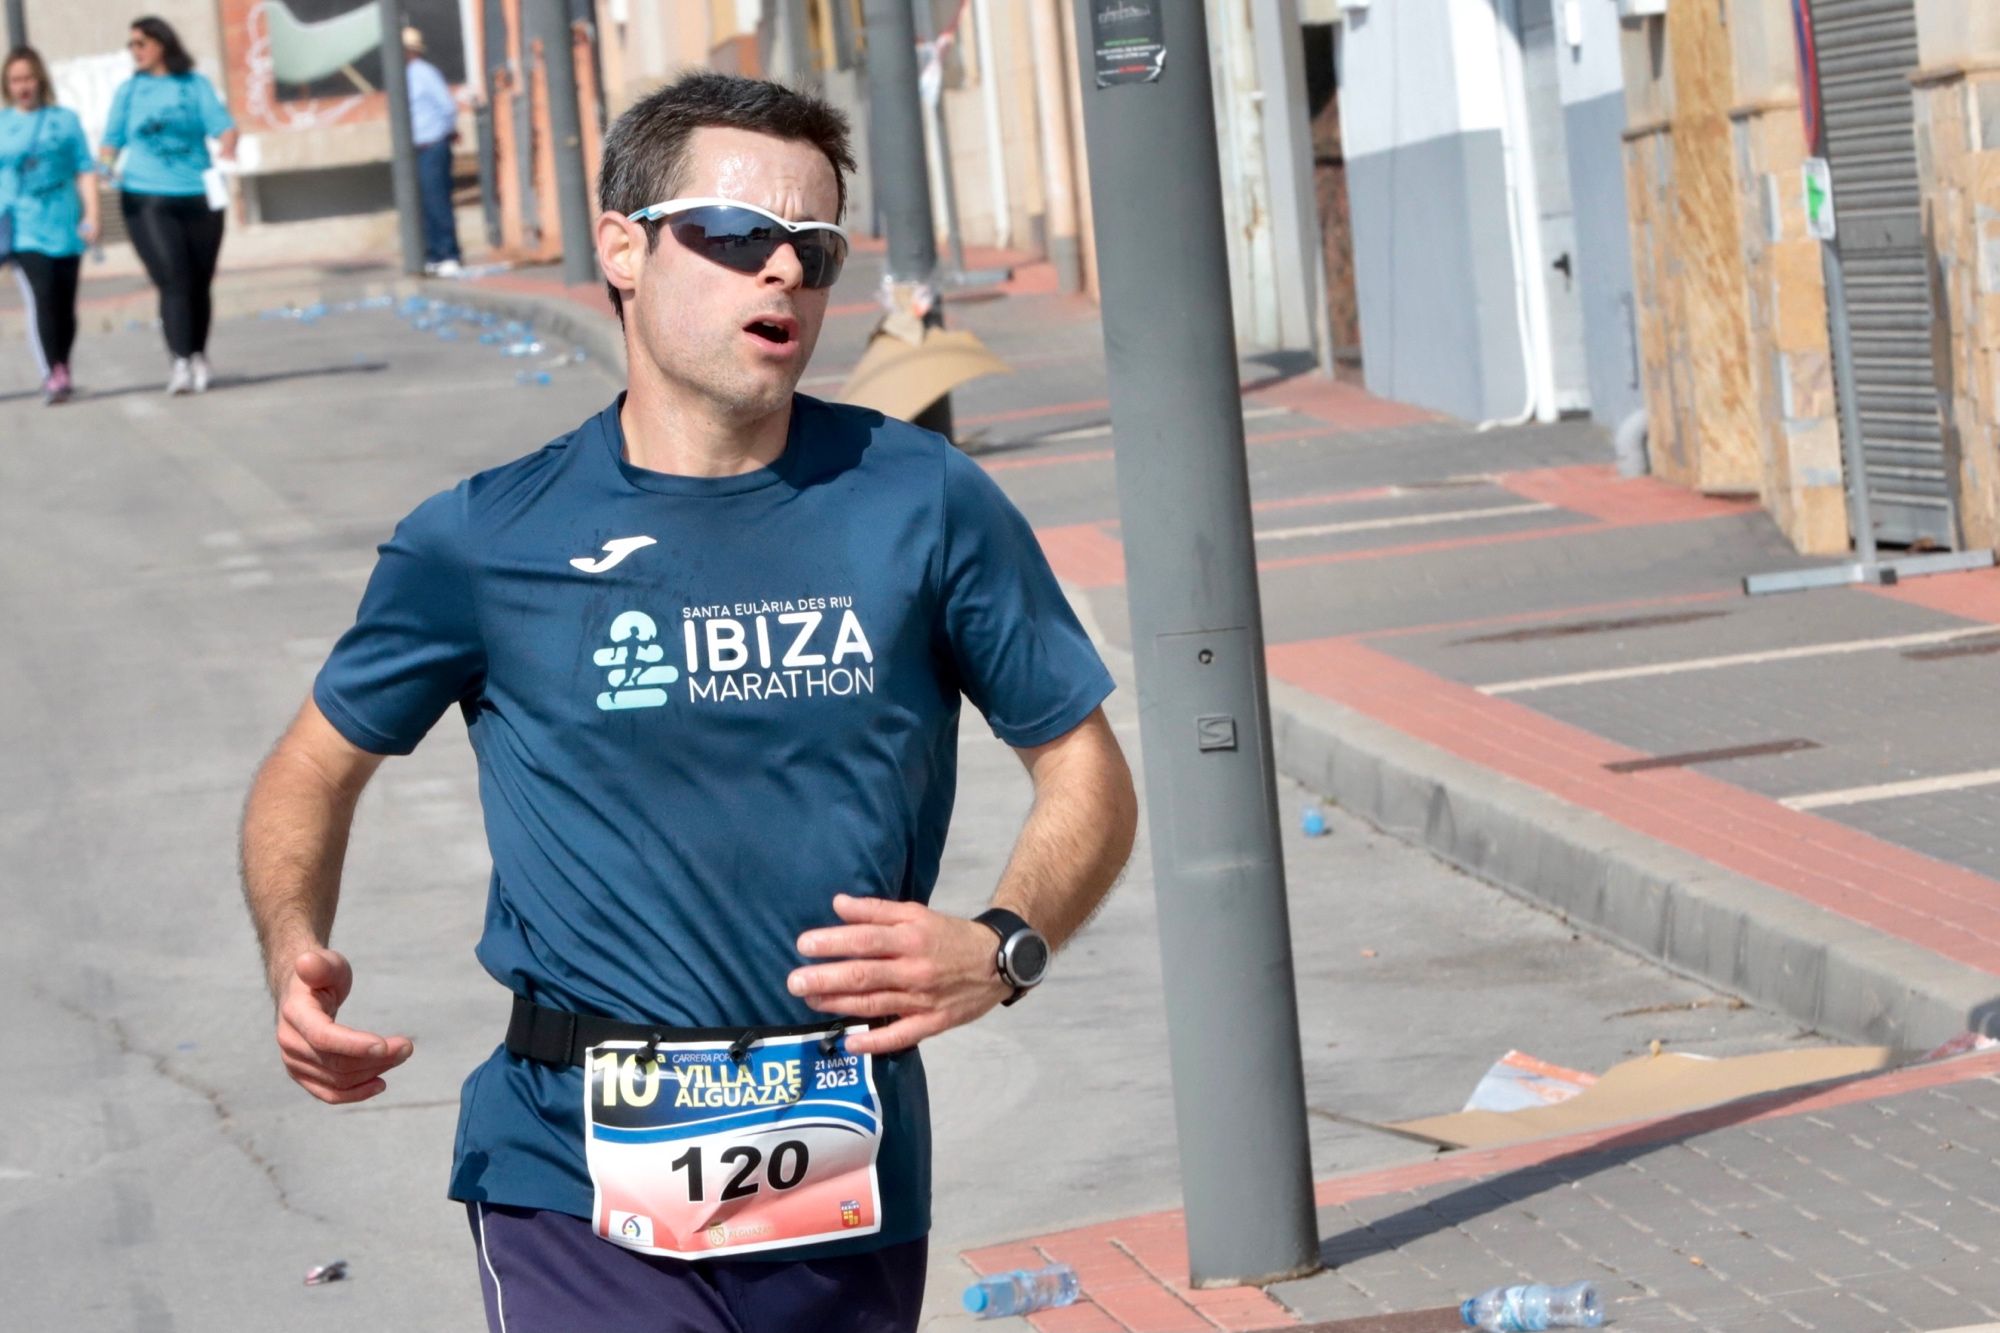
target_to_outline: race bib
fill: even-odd
[[[822,1047],[820,1033],[758,1040],[734,1059],[729,1042],[660,1043],[613,1040],[590,1048],[584,1081],[586,1160],[594,1189],[593,1226],[600,1237],[646,1253],[688,1259],[769,1250],[879,1232],[881,1225],[877,1161],[883,1122],[870,1057]]]

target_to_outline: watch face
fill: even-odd
[[[1049,963],[1050,953],[1047,943],[1039,934],[1030,931],[1018,934],[1009,943],[1006,954],[1015,984],[1032,985],[1040,981]]]

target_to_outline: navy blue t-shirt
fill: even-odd
[[[504,987],[545,1005],[632,1021],[696,1027],[809,1023],[822,1017],[785,990],[800,931],[834,923],[835,892],[923,902],[931,895],[952,810],[960,697],[969,698],[1004,742],[1024,748],[1057,739],[1087,719],[1113,685],[1061,592],[1027,523],[986,474],[938,436],[867,410],[796,396],[786,451],[771,467],[728,478],[683,477],[639,469],[625,461],[620,398],[567,437],[423,502],[384,546],[353,626],[336,645],[313,690],[319,709],[351,742],[375,754],[409,753],[451,704],[462,708],[475,752],[493,869],[479,960]],[[464,1084],[451,1197],[591,1215],[593,1194],[583,1160],[581,1071],[518,1060],[499,1048]],[[929,1114],[920,1058],[911,1051],[875,1060],[885,1126],[880,1162],[884,1227],[874,1236],[772,1254],[780,1259],[866,1250],[919,1237],[929,1229]]]

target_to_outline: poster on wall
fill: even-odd
[[[222,0],[221,9],[233,107],[246,129],[314,128],[385,115],[382,56],[383,14],[380,0]],[[425,38],[425,58],[438,67],[450,85],[466,82],[465,36],[459,0],[401,0],[403,23],[418,28]]]

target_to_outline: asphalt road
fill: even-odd
[[[488,868],[464,730],[449,718],[415,756],[386,765],[361,805],[336,941],[358,970],[352,1020],[414,1035],[419,1052],[375,1102],[335,1111],[293,1089],[276,1061],[259,970],[234,878],[234,824],[248,777],[351,615],[376,544],[415,502],[471,471],[528,451],[601,406],[615,388],[596,366],[549,362],[547,387],[516,387],[523,365],[465,337],[448,343],[377,310],[319,321],[238,320],[217,330],[218,389],[200,400],[162,398],[164,359],[148,329],[95,339],[79,359],[82,399],[45,411],[16,349],[0,369],[0,896],[0,1061],[0,1325],[114,1331],[477,1327],[478,1290],[462,1212],[443,1195],[460,1079],[500,1038],[506,998],[471,958]],[[1288,869],[1315,1168],[1320,1175],[1423,1156],[1422,1147],[1356,1124],[1456,1109],[1490,1061],[1512,1046],[1579,1068],[1601,1068],[1660,1039],[1677,1049],[1726,1054],[1813,1040],[1774,1015],[1714,1002],[1706,990],[1630,958],[1335,812],[1325,839],[1296,834],[1304,793],[1286,787]],[[1122,888],[1031,1001],[930,1044],[938,1147],[931,1328],[956,1327],[961,1248],[1177,1204],[1177,1174],[1153,898],[1143,846]],[[982,905],[1028,802],[1019,765],[973,720],[966,726],[959,811],[936,903],[968,914]],[[337,1257],[351,1262],[350,1281],[307,1290],[304,1270]],[[1137,747],[1130,688],[1112,704],[1120,735]]]

